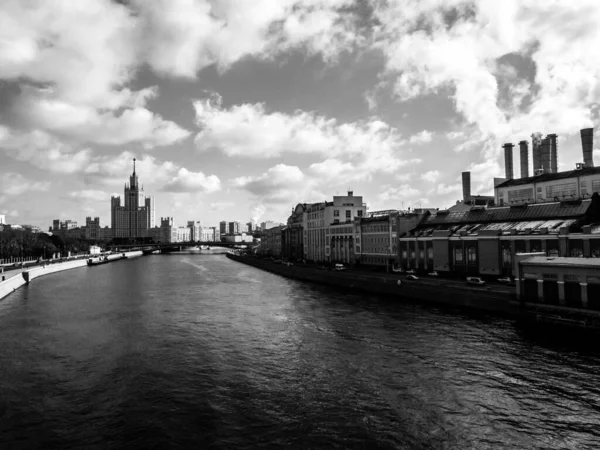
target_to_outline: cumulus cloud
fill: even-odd
[[[6,195],[13,196],[20,195],[27,192],[38,191],[47,191],[50,187],[50,182],[34,181],[26,178],[18,173],[9,172],[0,176],[0,192]]]
[[[407,160],[403,159],[403,146],[405,142],[397,129],[375,118],[363,121],[344,123],[311,112],[297,111],[293,114],[267,111],[264,104],[249,104],[235,105],[229,108],[223,108],[220,95],[212,94],[206,98],[194,102],[197,123],[201,130],[194,139],[200,151],[218,149],[230,156],[242,156],[252,158],[270,158],[290,154],[311,154],[317,156],[326,156],[325,160],[312,164],[310,170],[317,175],[337,176],[340,181],[371,177],[376,171],[391,173],[410,162],[416,163],[421,161],[417,158]]]
[[[262,210],[263,215],[266,208],[266,204],[273,205],[282,205],[302,201],[311,202],[324,197],[316,189],[317,184],[316,180],[307,176],[296,166],[291,166],[284,164],[279,164],[268,169],[260,175],[238,177],[232,180],[232,185],[238,189],[242,189],[250,193],[265,209],[260,209],[252,212],[258,213]],[[260,214],[255,214],[260,218]]]
[[[220,190],[221,186],[220,179],[214,175],[206,176],[200,172],[191,172],[184,168],[180,168],[174,176],[164,185],[163,190],[169,192],[214,192]]]
[[[384,205],[389,205],[390,208],[400,208],[400,203],[409,204],[422,194],[418,189],[417,189],[407,184],[397,186],[387,185],[382,186],[382,190],[377,198],[380,203]]]
[[[412,144],[418,144],[427,143],[432,141],[433,135],[434,133],[426,130],[422,130],[422,131],[410,137],[409,142]]]
[[[136,69],[142,61],[139,54],[139,19],[124,6],[107,0],[95,2],[92,6],[66,2],[51,3],[45,2],[24,3],[16,0],[6,0],[0,7],[2,22],[0,29],[0,79],[4,79],[12,88],[10,98],[0,109],[0,113],[8,118],[12,125],[22,129],[46,131],[83,142],[116,145],[132,142],[140,142],[147,148],[174,143],[188,136],[189,132],[145,108],[146,102],[157,95],[157,88],[152,86],[133,92],[127,85],[132,81]]]
[[[325,61],[335,60],[340,53],[352,48],[359,38],[353,25],[358,18],[348,7],[354,4],[354,0],[256,0],[252,2],[226,1],[161,0],[151,2],[136,0],[132,3],[139,14],[143,32],[144,56],[154,71],[171,75],[194,77],[199,70],[215,63],[223,71],[240,59],[250,56],[267,60],[287,50],[301,48],[309,54],[320,54]]]
[[[467,144],[455,150],[479,149],[482,160],[499,158],[501,141],[510,135],[516,140],[527,138],[533,131],[554,132],[563,135],[574,135],[582,128],[598,122],[592,113],[600,92],[600,57],[596,49],[600,36],[600,9],[594,0],[584,0],[575,3],[561,2],[550,3],[540,0],[509,0],[501,2],[465,0],[451,0],[443,2],[436,0],[392,0],[375,4],[375,16],[381,25],[374,30],[374,47],[380,50],[385,59],[385,69],[380,77],[392,88],[397,101],[406,101],[433,94],[451,96],[455,109],[467,123],[475,126],[481,141],[493,140],[493,145],[482,147]],[[449,139],[464,139],[471,142],[459,130],[446,134]]]
[[[440,172],[436,170],[431,170],[433,171],[428,171],[424,173],[421,177],[422,179],[431,183],[434,183],[439,177],[440,176]]]

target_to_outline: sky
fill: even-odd
[[[473,194],[493,194],[493,177],[504,177],[503,143],[530,139],[532,132],[557,133],[559,170],[570,170],[582,157],[579,129],[598,126],[600,105],[600,4],[595,0],[183,0],[1,0],[0,5],[0,214],[6,214],[8,223],[34,224],[47,228],[56,217],[85,223],[85,216],[100,216],[102,226],[110,225],[110,196],[120,195],[137,158],[137,173],[147,195],[156,196],[156,218],[172,216],[178,226],[195,219],[210,227],[222,220],[286,221],[296,203],[324,201],[350,190],[363,197],[370,210],[449,207],[461,198],[461,171],[471,171]],[[519,154],[515,150],[514,169],[519,174]],[[595,163],[600,164],[600,150],[594,150]]]

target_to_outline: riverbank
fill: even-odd
[[[497,286],[475,287],[444,279],[429,279],[409,280],[397,274],[372,274],[356,271],[335,271],[321,270],[313,266],[296,265],[292,266],[287,266],[251,256],[240,256],[228,252],[227,258],[273,273],[290,278],[369,293],[390,296],[400,299],[415,300],[428,303],[449,305],[474,310],[493,312],[505,315],[516,316],[519,312],[519,305],[515,298],[515,289],[505,286]]]
[[[86,267],[88,258],[83,258],[75,260],[57,263],[49,263],[46,265],[39,265],[29,269],[25,268],[16,272],[6,272],[9,276],[4,281],[0,281],[0,299],[5,297],[20,287],[30,282],[36,278],[54,273],[77,268]],[[132,252],[126,252],[122,254],[114,255],[110,255],[109,259],[113,260],[123,259],[123,255],[127,259],[139,257],[143,254],[141,251],[134,251]]]

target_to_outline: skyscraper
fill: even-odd
[[[115,238],[129,238],[148,237],[148,229],[155,227],[155,204],[154,197],[146,197],[144,191],[143,186],[139,186],[139,181],[135,169],[136,158],[133,158],[133,172],[130,178],[130,183],[125,183],[124,192],[124,206],[121,205],[121,196],[115,196],[111,197],[111,226]]]

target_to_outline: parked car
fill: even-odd
[[[511,283],[512,281],[513,280],[509,277],[501,277],[503,278],[499,278],[498,281],[504,283]]]
[[[406,277],[407,279],[412,280],[417,280],[420,279],[416,276],[412,274],[408,274]]]
[[[347,270],[346,269],[346,267],[342,264],[335,264],[334,270],[339,271]]]
[[[294,266],[294,263],[290,262],[284,262],[284,265],[289,266],[287,267]]]
[[[281,259],[277,259],[273,261],[275,264],[281,264],[282,262],[282,260]]]
[[[428,276],[432,276],[436,277],[440,275],[435,271],[428,273]]]
[[[413,275],[417,272],[413,269],[410,269],[405,272],[407,274],[413,274]]]
[[[478,277],[467,277],[466,281],[467,283],[468,284],[481,285],[485,284],[485,281]]]

